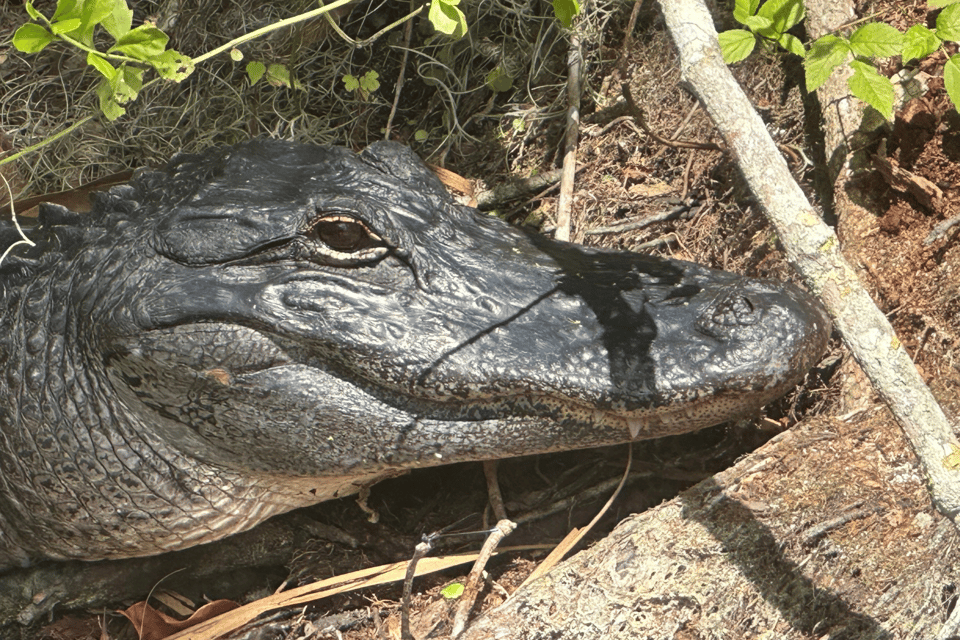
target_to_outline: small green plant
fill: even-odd
[[[343,76],[343,82],[348,92],[357,92],[360,97],[364,101],[368,99],[369,95],[378,90],[380,85],[378,78],[379,74],[375,71],[369,70],[364,75],[359,78],[349,74]]]
[[[460,583],[451,583],[451,584],[443,588],[440,593],[446,599],[457,599],[462,595],[465,589],[464,585]]]
[[[292,77],[290,70],[287,66],[279,63],[272,63],[266,66],[263,62],[257,61],[251,61],[246,65],[245,70],[252,87],[262,78],[266,77],[268,83],[275,87],[283,86],[289,88],[300,89],[301,85],[297,79]]]
[[[727,30],[718,36],[725,61],[729,64],[745,59],[755,48],[757,41],[776,43],[788,51],[804,58],[807,91],[814,91],[826,81],[837,67],[848,62],[855,73],[848,79],[848,86],[854,95],[876,109],[888,120],[892,118],[895,93],[891,80],[878,72],[872,61],[878,57],[901,56],[904,63],[921,59],[944,47],[944,43],[960,41],[960,0],[930,0],[929,5],[936,7],[946,7],[937,18],[935,30],[917,24],[903,33],[886,23],[869,23],[858,28],[847,37],[831,34],[821,37],[805,49],[799,40],[786,32],[804,18],[802,0],[770,0],[758,7],[760,0],[735,0],[734,18],[748,29]],[[960,111],[960,54],[949,57],[944,68],[944,84],[951,101]]]
[[[22,25],[14,34],[13,45],[23,53],[38,53],[52,42],[62,41],[87,52],[87,61],[103,78],[97,89],[101,110],[109,120],[115,120],[126,112],[123,105],[136,98],[143,86],[143,74],[148,67],[154,68],[162,78],[179,82],[189,76],[195,66],[191,59],[167,47],[168,36],[153,25],[148,23],[132,28],[132,13],[124,0],[59,0],[53,18],[47,18],[28,1],[24,6],[33,22]],[[114,44],[105,51],[99,51],[94,46],[94,35],[99,26],[114,39]]]

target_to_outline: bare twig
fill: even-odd
[[[397,110],[400,95],[404,80],[406,66],[409,55],[409,50],[412,37],[412,29],[413,21],[406,21],[404,28],[404,37],[403,54],[395,88],[395,94],[394,98],[385,128],[384,140],[389,140],[393,121]]]
[[[451,637],[456,638],[464,631],[467,619],[479,592],[484,568],[502,539],[514,531],[517,525],[509,520],[503,518],[496,525],[486,540],[472,569],[467,578],[457,611],[454,618],[451,631]]]
[[[675,219],[691,209],[694,203],[681,205],[669,211],[649,216],[644,219],[614,226],[604,227],[598,227],[584,231],[584,235],[598,235],[612,233],[617,233],[640,229],[659,222]]]
[[[408,563],[403,585],[403,589],[401,619],[401,636],[403,640],[415,640],[410,630],[410,625],[409,614],[413,580],[416,574],[416,567],[418,562],[432,550],[433,546],[433,538],[425,538],[423,541],[416,545],[414,554]]]
[[[921,462],[935,506],[956,524],[960,513],[960,445],[944,413],[925,384],[886,317],[877,308],[840,252],[837,236],[824,224],[793,178],[786,163],[752,105],[723,62],[711,16],[701,0],[660,0],[666,24],[680,53],[682,78],[701,100],[737,162],[749,186],[773,224],[790,260],[802,275],[810,288],[821,298],[852,353],[895,416]]]
[[[571,213],[574,183],[576,172],[576,156],[579,132],[579,110],[580,106],[582,53],[578,34],[574,31],[570,36],[568,59],[568,72],[567,91],[568,107],[566,123],[565,148],[557,211],[557,228],[555,236],[558,240],[569,241],[571,236]]]
[[[498,521],[505,521],[507,516],[497,476],[497,470],[498,464],[496,460],[483,461],[483,468],[487,486],[488,498],[494,514]]]

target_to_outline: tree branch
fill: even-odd
[[[738,163],[749,186],[775,228],[790,260],[809,286],[821,298],[848,347],[895,416],[921,462],[935,507],[956,524],[960,508],[960,445],[947,420],[887,320],[858,281],[854,271],[841,255],[837,236],[821,220],[800,189],[752,105],[723,62],[711,16],[701,0],[660,0],[666,25],[681,55],[681,77],[701,100]]]

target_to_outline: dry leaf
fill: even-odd
[[[196,625],[239,607],[238,603],[228,600],[217,600],[201,607],[186,620],[181,621],[159,611],[144,601],[138,602],[120,613],[129,619],[134,626],[140,640],[162,640],[178,632]]]

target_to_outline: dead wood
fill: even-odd
[[[954,593],[960,571],[956,555],[960,537],[950,521],[931,509],[922,477],[898,427],[886,410],[876,407],[845,422],[833,419],[812,420],[784,433],[737,464],[657,508],[625,520],[608,537],[520,591],[499,608],[481,618],[461,637],[466,640],[548,638],[653,638],[714,639],[768,638],[782,640],[821,638],[857,640],[934,639],[956,599]]]

